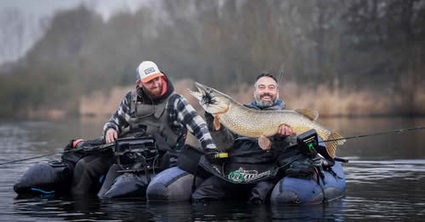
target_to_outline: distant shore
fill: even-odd
[[[324,87],[319,86],[311,90],[305,90],[293,83],[287,82],[280,86],[280,97],[284,100],[287,105],[286,109],[302,109],[306,108],[318,111],[321,118],[334,117],[376,117],[399,116],[425,116],[425,106],[420,104],[425,104],[425,93],[417,93],[413,99],[413,104],[416,112],[401,112],[400,107],[407,108],[403,106],[403,98],[398,94],[379,94],[375,92],[365,91],[359,92],[331,91]],[[126,87],[118,87],[114,88],[108,92],[96,92],[82,97],[79,102],[78,113],[71,113],[67,110],[63,110],[59,108],[54,108],[34,110],[27,111],[26,118],[31,119],[63,119],[73,116],[89,118],[109,118],[116,109],[127,92],[133,89],[133,85]],[[253,97],[253,87],[246,84],[242,84],[223,92],[232,97],[240,103],[249,103]],[[194,85],[192,80],[181,80],[174,83],[176,91],[186,97],[190,104],[196,108],[199,112],[203,112],[197,101],[187,91],[188,88],[193,89]]]

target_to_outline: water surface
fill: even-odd
[[[146,203],[137,199],[100,201],[96,199],[86,199],[82,200],[64,199],[49,200],[43,199],[32,199],[16,200],[13,185],[28,168],[39,162],[59,159],[62,148],[72,138],[95,138],[99,136],[104,120],[71,120],[64,122],[32,121],[0,121],[0,207],[1,221],[149,221],[280,221],[353,221],[361,219],[371,221],[422,221],[425,214],[425,158],[424,140],[425,130],[420,130],[403,133],[396,133],[348,140],[345,145],[338,148],[337,155],[349,159],[350,163],[344,164],[347,181],[346,197],[328,204],[312,206],[256,206],[239,203],[226,202],[202,204],[180,203]],[[337,119],[321,119],[322,124],[339,132],[345,136],[352,136],[420,126],[425,126],[425,119],[417,118],[388,118],[366,119],[360,118],[350,119],[341,118]],[[45,154],[52,154],[48,156],[15,162],[11,161],[34,157]]]

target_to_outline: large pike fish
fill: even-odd
[[[342,136],[335,132],[332,132],[316,122],[319,113],[307,109],[295,110],[258,110],[246,107],[227,95],[213,88],[194,82],[199,92],[195,92],[188,89],[189,93],[197,99],[204,110],[214,116],[214,125],[215,129],[219,129],[221,123],[230,130],[237,134],[242,136],[258,138],[259,144],[262,149],[268,149],[270,146],[270,141],[267,137],[275,135],[281,125],[286,125],[291,127],[296,134],[300,134],[312,129],[315,129],[319,136],[324,140],[331,140],[325,143],[328,154],[333,158],[335,155],[337,145],[342,145],[345,141]]]

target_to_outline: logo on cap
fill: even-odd
[[[144,73],[147,75],[151,73],[155,72],[155,68],[153,67],[151,67],[146,69],[145,68]]]
[[[164,76],[163,72],[162,74],[158,67],[154,62],[150,61],[144,61],[138,65],[136,72],[137,76],[137,80],[141,80],[144,83],[148,82],[153,79],[159,77]]]

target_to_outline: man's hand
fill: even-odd
[[[105,136],[105,142],[108,143],[114,142],[118,137],[118,134],[116,130],[112,128],[110,128],[106,131]]]
[[[295,135],[295,133],[290,126],[286,125],[281,125],[278,130],[277,135],[284,136],[291,136]]]
[[[82,145],[84,141],[84,139],[72,139],[65,147],[66,152],[68,150],[70,150],[76,148],[77,148],[77,147]]]

